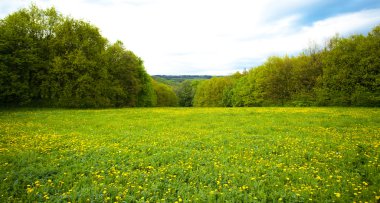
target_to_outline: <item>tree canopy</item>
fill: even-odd
[[[178,98],[173,89],[169,86],[165,84],[153,80],[153,87],[156,94],[157,101],[156,106],[160,107],[177,106],[178,106]]]
[[[366,35],[353,35],[345,38],[337,36],[330,39],[324,47],[310,47],[297,56],[273,56],[268,58],[265,63],[246,72],[223,77],[216,77],[205,80],[188,80],[194,76],[170,76],[178,81],[173,88],[161,81],[155,81],[147,74],[142,60],[131,51],[126,49],[120,40],[112,44],[100,34],[99,29],[87,22],[64,16],[52,8],[43,10],[33,5],[26,9],[22,9],[0,20],[0,106],[40,106],[86,108],[115,107],[174,106],[223,106],[227,107],[256,106],[380,106],[380,25]]]
[[[239,77],[228,76],[215,78],[202,82],[197,89],[193,102],[195,106],[376,106],[380,106],[380,26],[376,26],[368,35],[354,35],[344,38],[336,36],[330,39],[324,48],[311,47],[297,56],[271,57],[263,64],[250,70]]]
[[[100,33],[98,28],[86,22],[61,15],[53,8],[42,10],[33,5],[28,9],[22,9],[0,20],[0,105],[13,105],[17,106],[30,105],[68,107],[97,107],[152,106],[156,103],[156,99],[150,76],[146,73],[142,60],[131,51],[125,49],[120,41],[110,44]]]

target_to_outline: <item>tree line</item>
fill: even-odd
[[[265,63],[242,73],[238,73],[225,77],[219,77],[204,81],[199,84],[192,99],[192,105],[201,107],[208,106],[240,107],[249,106],[357,106],[380,107],[380,25],[366,35],[353,35],[345,38],[337,36],[330,39],[323,48],[315,46],[309,48],[297,56],[269,57]]]
[[[142,60],[131,51],[126,49],[121,41],[111,44],[100,33],[98,28],[86,22],[64,16],[52,8],[43,10],[33,5],[28,9],[22,9],[0,20],[0,106],[37,106],[87,108],[118,107],[178,106],[220,106],[229,107],[264,106],[380,106],[380,26],[376,27],[366,35],[353,35],[345,38],[337,36],[330,39],[324,47],[310,47],[297,56],[269,57],[262,65],[243,72],[224,77],[202,78],[192,78],[192,76],[163,78],[149,76],[145,70]]]
[[[33,5],[26,9],[22,9],[0,20],[0,106],[40,106],[86,108],[111,107],[137,107],[177,105],[177,100],[168,102],[166,97],[174,94],[173,90],[166,85],[153,81],[145,70],[142,59],[136,56],[132,51],[126,50],[121,41],[111,44],[100,33],[98,28],[86,22],[63,16],[53,8],[43,10]]]

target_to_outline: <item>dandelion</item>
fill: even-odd
[[[132,200],[142,202],[200,202],[209,199],[216,201],[234,202],[239,201],[253,202],[266,199],[266,195],[277,198],[277,202],[306,202],[345,201],[350,200],[358,202],[379,201],[378,182],[366,180],[373,180],[380,165],[379,151],[373,149],[373,141],[380,145],[377,128],[353,123],[344,130],[349,133],[352,140],[341,139],[344,132],[334,126],[335,122],[343,125],[335,114],[329,114],[323,122],[328,122],[331,115],[335,119],[330,128],[314,125],[298,126],[298,119],[309,119],[308,115],[292,118],[293,114],[286,115],[294,126],[271,126],[275,130],[271,130],[266,125],[267,118],[260,119],[260,112],[271,113],[265,109],[227,109],[227,111],[255,111],[255,119],[247,113],[240,117],[236,114],[242,121],[236,121],[222,110],[205,108],[205,119],[180,118],[178,122],[157,122],[159,129],[150,118],[139,115],[143,119],[129,119],[135,115],[133,109],[107,110],[103,112],[124,112],[115,121],[103,119],[99,127],[95,127],[92,122],[98,119],[98,111],[96,118],[78,122],[82,127],[75,133],[55,128],[62,126],[70,126],[69,118],[60,119],[53,117],[52,121],[65,123],[55,123],[37,133],[28,133],[27,126],[17,126],[26,131],[15,136],[11,136],[17,129],[11,132],[5,141],[12,151],[2,151],[10,159],[24,158],[16,149],[25,150],[36,150],[39,162],[50,161],[57,169],[57,174],[38,176],[29,176],[18,182],[10,189],[20,191],[16,196],[10,196],[9,201],[33,202],[37,201],[50,202],[58,198],[66,202],[70,201],[87,202],[96,201],[111,202],[120,202]],[[355,158],[355,154],[366,156],[369,161],[365,166],[368,173],[368,179],[363,179],[347,164],[336,158],[341,154],[344,158]],[[10,179],[14,180],[18,168],[7,160],[2,161],[8,161],[9,165],[0,164],[6,171],[2,178],[5,184],[11,184]],[[153,111],[155,120],[158,112],[164,116],[156,119],[163,119],[167,117],[164,112],[185,116],[198,109],[185,109],[186,115],[174,109],[169,111],[161,109],[139,109],[147,113]],[[72,194],[77,186],[83,186],[94,192],[94,196]],[[210,131],[205,123],[214,119],[216,123],[210,123],[216,127],[226,127],[226,132],[222,129]],[[63,132],[60,136],[53,137],[42,134],[48,131]],[[78,161],[76,168],[62,164],[68,161]],[[380,111],[367,111],[373,118],[377,118]],[[367,113],[358,113],[356,119],[367,118]],[[1,117],[0,129],[10,128],[1,122],[8,117]],[[271,109],[279,115],[289,110]],[[328,147],[324,145],[326,136],[332,141]],[[131,139],[122,139],[125,130]],[[228,117],[220,116],[220,121],[214,114],[218,115],[219,111]],[[310,157],[304,159],[304,155],[310,149]],[[44,155],[46,148],[53,156]],[[307,109],[313,114],[321,110]],[[242,124],[241,128],[233,127],[238,122]],[[178,127],[183,121],[190,121],[185,125]],[[150,125],[147,129],[142,129],[146,122]],[[313,116],[311,122],[321,118]],[[84,111],[79,115],[86,114],[93,111]],[[336,115],[344,112],[333,110]],[[265,134],[265,139],[260,139],[261,134]],[[131,117],[124,115],[127,110]],[[32,124],[36,119],[28,119]],[[291,111],[301,112],[300,108]],[[276,124],[281,122],[271,122],[270,125]],[[331,109],[322,109],[325,113]],[[324,161],[331,157],[333,161]],[[77,121],[74,116],[70,116],[73,120]],[[252,131],[253,137],[247,134]],[[214,115],[206,115],[211,111]],[[105,128],[112,125],[112,129]],[[367,138],[362,139],[361,134]],[[187,172],[193,167],[193,171]]]
[[[49,198],[48,194],[45,194],[44,197],[45,200],[49,200]]]
[[[33,192],[35,190],[33,188],[29,188],[28,186],[27,191],[28,195],[29,194]]]

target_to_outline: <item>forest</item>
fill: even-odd
[[[100,33],[98,28],[81,20],[76,20],[58,13],[54,8],[43,10],[33,5],[28,9],[22,9],[8,16],[0,21],[0,106],[70,107],[76,108],[125,107],[137,107],[173,105],[173,101],[166,103],[166,97],[175,95],[171,88],[163,84],[154,82],[145,70],[142,59],[135,55],[132,51],[126,50],[121,40],[111,45]]]
[[[274,106],[357,106],[380,107],[380,25],[375,27],[367,35],[357,34],[346,37],[334,36],[323,46],[311,46],[297,56],[271,56],[262,65],[229,76],[197,79],[189,76],[176,81],[168,82],[168,78],[152,77],[145,70],[143,60],[125,48],[122,42],[118,41],[112,44],[100,34],[99,29],[87,22],[62,15],[53,8],[43,10],[33,5],[26,9],[22,9],[0,20],[0,106],[26,106],[84,108],[129,107],[170,106],[189,106],[204,107],[208,106],[229,107]]]
[[[212,107],[235,107],[268,106],[355,106],[380,107],[380,26],[376,26],[366,35],[352,35],[348,37],[341,37],[337,35],[328,40],[324,46],[312,45],[296,56],[271,56],[261,65],[242,72],[238,72],[229,76],[212,78],[207,80],[186,80],[174,86],[181,106]]]
[[[242,73],[237,73],[227,77],[215,78],[203,82],[198,86],[194,97],[193,106],[200,106],[320,106],[380,106],[380,26],[376,26],[367,36],[359,35],[354,35],[344,38],[336,36],[330,39],[324,47],[318,48],[317,46],[308,48],[302,53],[296,56],[287,56],[281,57],[275,56],[268,58],[265,63]]]

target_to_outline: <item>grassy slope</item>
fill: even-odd
[[[159,201],[168,202],[192,200],[205,201],[309,201],[323,202],[328,201],[352,202],[360,200],[374,202],[380,195],[380,162],[380,110],[368,108],[161,108],[137,109],[85,110],[33,109],[0,110],[0,202],[15,200],[30,201],[76,201],[80,200],[121,202],[125,201]]]

